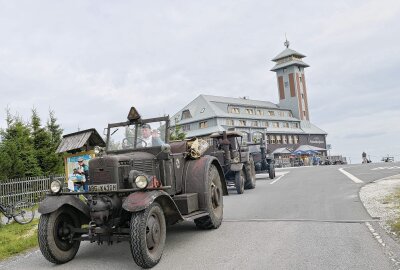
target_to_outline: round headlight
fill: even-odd
[[[61,189],[62,185],[61,185],[60,181],[56,180],[54,181],[52,181],[50,185],[50,189],[52,193],[57,193],[61,191]]]
[[[148,183],[147,177],[143,175],[140,175],[136,177],[135,182],[136,186],[141,189],[143,189],[147,187]]]

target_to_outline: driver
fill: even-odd
[[[142,141],[139,142],[138,145],[139,146],[145,147],[160,146],[163,144],[160,138],[159,137],[158,133],[156,130],[152,131],[151,128],[152,127],[148,124],[143,124],[141,127]]]

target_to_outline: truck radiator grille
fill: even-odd
[[[137,170],[150,175],[155,175],[155,161],[153,160],[133,160],[132,162],[132,166],[134,170]]]

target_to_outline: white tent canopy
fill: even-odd
[[[299,146],[296,150],[297,151],[322,151],[326,151],[326,149],[314,146],[308,145],[303,145]]]
[[[273,154],[289,154],[292,152],[286,148],[278,148],[271,153]]]

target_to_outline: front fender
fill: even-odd
[[[142,191],[133,193],[128,196],[124,201],[122,205],[123,209],[129,212],[136,212],[141,211],[145,209],[154,202],[156,202],[160,204],[164,212],[166,219],[168,225],[171,225],[180,221],[184,220],[178,208],[173,200],[167,192],[160,190],[154,190],[152,191]]]
[[[59,195],[61,196],[48,196],[41,202],[39,204],[38,212],[42,214],[48,214],[53,212],[57,210],[63,206],[66,205],[70,206],[74,208],[90,219],[90,214],[89,207],[82,201],[78,198],[74,196],[70,195],[63,195],[65,196]]]

